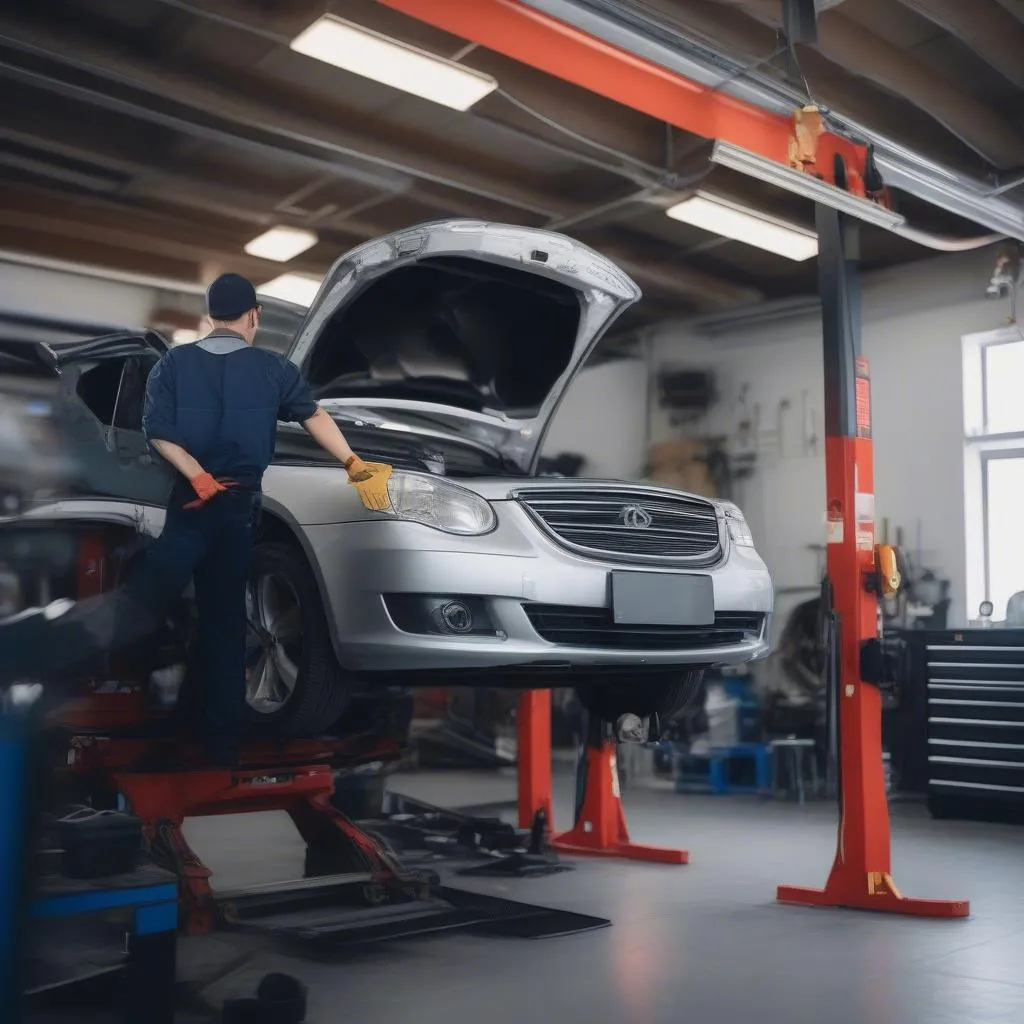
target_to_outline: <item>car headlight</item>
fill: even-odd
[[[719,503],[719,514],[726,522],[731,541],[738,546],[745,547],[754,547],[753,537],[750,529],[741,510],[734,503]]]
[[[444,532],[462,535],[481,535],[493,530],[497,522],[493,507],[476,493],[440,478],[400,472],[394,472],[387,483],[393,514],[398,518],[418,522]]]

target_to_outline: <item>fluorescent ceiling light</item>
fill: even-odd
[[[324,15],[291,41],[291,49],[364,77],[460,111],[465,111],[497,88],[498,82],[491,77],[331,15]]]
[[[305,275],[288,273],[280,276],[261,286],[258,290],[259,294],[283,300],[307,307],[311,305],[320,287],[321,279]]]
[[[817,237],[814,233],[703,192],[699,193],[665,210],[669,217],[705,230],[773,253],[798,262],[813,258],[818,252]]]
[[[731,169],[795,193],[876,226],[892,230],[905,224],[904,217],[869,200],[854,195],[802,172],[791,169],[777,162],[729,143],[716,141],[710,157],[711,162]]]
[[[253,256],[277,262],[286,262],[315,245],[318,240],[317,234],[311,231],[280,226],[272,228],[250,241],[244,248],[245,252]]]
[[[190,343],[196,341],[199,336],[198,331],[193,329],[178,328],[173,331],[171,337],[172,343],[176,345]]]

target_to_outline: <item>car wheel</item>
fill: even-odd
[[[246,670],[246,699],[250,721],[259,728],[287,737],[316,736],[335,726],[351,698],[351,685],[337,664],[318,586],[301,552],[286,543],[257,544],[253,554],[246,596],[248,623]]]
[[[624,714],[634,714],[642,718],[656,714],[663,726],[702,709],[704,701],[703,669],[681,671],[670,674],[643,675],[626,678],[619,677],[579,687],[576,691],[580,701],[587,713],[609,722],[615,722]]]

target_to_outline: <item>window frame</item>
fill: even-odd
[[[964,336],[962,340],[964,409],[964,488],[966,543],[966,571],[968,620],[972,618],[981,601],[991,599],[991,540],[989,522],[990,506],[988,472],[989,464],[995,459],[1024,458],[1024,429],[998,432],[988,432],[988,354],[994,347],[1024,343],[1024,327],[1013,325],[994,330]]]
[[[994,448],[980,450],[981,468],[981,494],[983,533],[982,544],[983,549],[984,583],[986,599],[991,599],[991,545],[989,513],[990,509],[989,494],[989,467],[992,462],[1013,459],[1018,459],[1024,462],[1024,445],[1012,448]]]

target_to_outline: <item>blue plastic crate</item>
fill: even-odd
[[[712,749],[706,758],[697,758],[681,754],[676,761],[675,787],[677,792],[701,792],[719,795],[738,794],[766,794],[771,791],[772,765],[772,752],[769,745],[758,743],[743,743],[728,747]],[[738,767],[735,762],[748,762],[751,769],[749,782],[737,782],[731,768]]]

